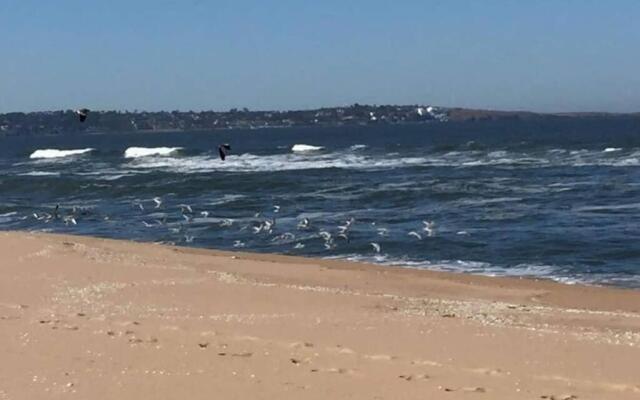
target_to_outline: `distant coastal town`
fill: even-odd
[[[640,114],[575,113],[571,114],[542,114],[520,111],[501,111],[448,108],[426,105],[368,105],[355,104],[345,107],[333,107],[308,110],[280,111],[253,111],[246,108],[239,109],[235,108],[225,111],[161,111],[157,112],[135,111],[91,111],[85,123],[79,123],[75,110],[46,111],[25,113],[19,112],[0,114],[0,135],[8,136],[19,135],[43,135],[70,134],[74,133],[192,131],[207,131],[223,129],[255,129],[312,126],[333,126],[397,124],[444,123],[454,121],[478,121],[504,119],[522,120],[527,119],[580,117],[587,118],[599,117],[630,118],[639,118]]]

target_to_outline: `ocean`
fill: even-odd
[[[640,124],[637,119],[611,118],[557,119],[546,121],[489,121],[481,122],[266,129],[199,132],[96,134],[0,137],[0,229],[65,233],[216,249],[274,253],[372,262],[378,264],[489,275],[540,277],[567,283],[582,283],[640,288]],[[224,163],[218,158],[217,146],[228,142],[233,149]]]

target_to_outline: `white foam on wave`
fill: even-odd
[[[225,204],[246,198],[246,196],[245,195],[235,194],[226,194],[221,197],[206,203],[205,202],[206,205],[215,206]]]
[[[145,169],[160,169],[180,173],[199,173],[219,171],[238,172],[270,172],[277,171],[323,169],[330,168],[355,169],[374,169],[381,168],[385,169],[399,167],[418,165],[425,163],[426,159],[422,157],[392,158],[370,157],[348,153],[332,154],[320,154],[294,153],[260,156],[246,153],[238,156],[229,157],[223,162],[213,156],[195,156],[179,158],[157,157],[137,160],[127,166],[138,170]]]
[[[168,156],[174,154],[182,149],[181,147],[157,147],[153,148],[139,147],[130,147],[125,150],[124,155],[125,158],[133,158],[153,156]]]
[[[520,197],[498,197],[500,198],[480,199],[466,199],[458,200],[456,203],[460,205],[471,206],[481,206],[491,204],[503,203],[512,202],[520,202],[524,199]]]
[[[17,212],[8,212],[6,213],[0,214],[0,224],[4,223],[8,223],[13,221],[15,216],[17,215]]]
[[[17,174],[20,176],[31,176],[35,177],[46,176],[60,176],[60,173],[58,172],[37,171],[36,171],[31,171],[29,172]]]
[[[501,150],[497,150],[499,151],[493,151],[488,153],[488,157],[493,158],[503,158],[507,156],[507,151]]]
[[[292,146],[291,151],[296,152],[306,152],[319,151],[325,148],[321,146],[316,146],[305,144],[296,144]]]
[[[465,273],[494,277],[502,276],[536,278],[549,279],[560,283],[569,284],[608,283],[616,278],[610,276],[584,275],[577,275],[569,273],[566,268],[553,265],[529,264],[520,264],[512,266],[497,266],[486,262],[463,260],[420,261],[409,259],[405,257],[393,257],[385,254],[373,255],[346,254],[326,257],[328,259],[336,259],[355,262],[361,262],[377,264],[388,266],[450,272]],[[626,279],[621,278],[620,281],[630,286],[640,280]]]
[[[30,155],[29,159],[43,159],[58,158],[74,156],[85,154],[89,153],[95,149],[92,148],[87,148],[83,149],[62,150],[58,149],[39,149],[35,151]]]
[[[635,210],[640,209],[640,203],[631,203],[627,204],[605,205],[599,205],[578,207],[573,209],[573,211],[580,212],[604,212],[624,210]]]
[[[592,166],[640,166],[640,150],[632,153],[620,152],[604,154],[601,149],[588,151],[582,150],[572,155],[548,152],[531,154],[519,152],[503,151],[498,152],[466,151],[414,156],[403,156],[399,153],[377,154],[355,151],[350,147],[343,150],[331,152],[303,151],[268,155],[256,155],[249,153],[229,156],[223,163],[214,153],[180,157],[168,157],[181,149],[177,147],[161,147],[159,148],[129,148],[125,155],[132,161],[123,165],[128,173],[137,174],[157,169],[175,173],[242,172],[263,172],[322,169],[332,168],[368,170],[419,167],[441,167],[472,168],[482,166],[499,166],[503,168],[536,168],[552,166],[569,166],[573,167]]]
[[[355,144],[350,147],[350,150],[354,151],[357,150],[361,150],[367,148],[367,146],[363,144]]]
[[[622,148],[607,147],[602,151],[606,153],[611,152],[617,152],[622,150]]]

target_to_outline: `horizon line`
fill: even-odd
[[[442,106],[430,104],[394,104],[390,103],[380,104],[374,103],[370,104],[357,102],[347,105],[343,105],[323,106],[312,108],[268,109],[253,109],[246,107],[231,107],[225,110],[207,109],[203,108],[194,110],[176,109],[172,110],[164,109],[156,110],[132,109],[88,109],[92,112],[99,113],[117,112],[134,114],[149,113],[171,113],[175,112],[184,113],[229,113],[235,111],[265,113],[271,112],[276,113],[301,112],[328,109],[352,108],[357,106],[370,108],[379,107],[433,107],[439,109],[448,111],[452,110],[461,111],[512,114],[558,115],[587,115],[591,114],[604,115],[629,115],[640,114],[640,110],[623,112],[615,111],[588,110],[582,111],[534,111],[526,109],[514,109],[480,108],[457,106]],[[11,114],[33,114],[44,113],[67,112],[86,107],[86,106],[75,108],[21,111],[12,111],[0,112],[0,115]]]

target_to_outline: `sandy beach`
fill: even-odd
[[[508,399],[640,399],[640,291],[568,285],[527,279],[493,278],[283,256],[198,250],[73,236],[1,232],[0,245],[0,400],[67,398],[92,399]]]

